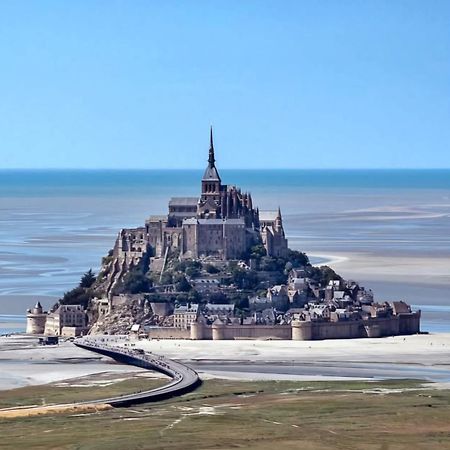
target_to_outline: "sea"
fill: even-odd
[[[286,232],[291,247],[312,254],[311,261],[316,264],[328,263],[338,271],[345,267],[345,276],[359,276],[358,281],[371,288],[378,299],[403,299],[423,311],[423,329],[432,332],[450,332],[450,170],[220,170],[222,182],[237,185],[252,194],[254,204],[262,210],[281,208]],[[202,170],[0,170],[0,334],[24,331],[25,325],[25,311],[39,299],[47,309],[65,292],[77,284],[82,274],[90,268],[98,270],[102,258],[113,246],[116,235],[121,228],[142,225],[148,216],[167,213],[167,203],[171,196],[198,196]],[[361,261],[369,265],[372,260],[377,262],[376,269],[361,269]],[[415,269],[408,273],[408,262],[414,262]],[[339,264],[340,257],[346,259],[345,266]],[[423,263],[423,274],[416,268]],[[388,258],[383,268],[383,258]]]

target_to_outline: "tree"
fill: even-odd
[[[209,297],[209,302],[213,304],[223,304],[228,303],[228,301],[227,297],[224,293],[220,292],[214,292],[216,293],[211,293]]]
[[[173,283],[173,276],[171,272],[170,271],[167,271],[163,272],[160,278],[160,282],[162,285],[171,284]]]
[[[235,300],[235,305],[237,309],[242,310],[248,310],[249,306],[249,300],[248,295],[245,295],[240,297]]]
[[[188,294],[188,298],[189,302],[196,303],[197,303],[201,300],[201,296],[199,292],[197,290],[193,289],[191,290],[190,290]]]
[[[261,258],[260,267],[261,271],[275,272],[280,270],[280,268],[276,258],[266,256]],[[284,268],[284,264],[283,263],[283,267],[281,270],[285,269]]]
[[[192,287],[191,286],[189,282],[187,280],[185,276],[181,276],[175,283],[175,287],[177,292],[186,292],[190,291]]]
[[[82,276],[79,286],[83,288],[89,288],[93,285],[96,280],[96,278],[94,273],[91,268],[90,270],[88,271]]]
[[[259,259],[267,255],[267,253],[266,249],[263,244],[259,244],[252,246],[250,250],[250,258],[255,259]]]
[[[292,266],[296,268],[309,265],[310,264],[308,256],[305,253],[294,250],[288,249],[288,251],[287,260],[292,263]]]
[[[210,274],[215,274],[220,272],[220,270],[213,265],[211,264],[207,264],[205,267],[206,272]]]
[[[328,285],[328,283],[332,280],[342,280],[342,277],[338,275],[335,271],[328,266],[322,266],[320,267],[321,277],[321,284],[324,286]]]
[[[151,286],[151,282],[141,271],[137,270],[130,270],[123,278],[120,286],[116,290],[117,293],[121,293],[136,294],[144,292],[148,292]]]
[[[194,266],[190,266],[186,268],[185,273],[185,274],[191,278],[193,278],[197,277],[200,273],[200,269]]]
[[[86,308],[90,299],[90,295],[89,290],[79,286],[65,293],[62,298],[59,302],[60,304],[69,305],[81,305]]]
[[[258,278],[256,272],[251,270],[249,271],[236,267],[232,269],[232,276],[231,278],[233,283],[240,289],[253,289],[258,283]]]

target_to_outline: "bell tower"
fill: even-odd
[[[214,145],[213,140],[213,132],[211,126],[210,133],[210,145],[209,152],[208,165],[204,173],[202,180],[202,187],[201,200],[204,202],[211,200],[217,202],[217,206],[219,206],[221,198],[221,179],[215,165]]]

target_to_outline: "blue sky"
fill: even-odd
[[[266,1],[262,0],[184,1],[24,1],[0,1],[0,168],[201,168],[207,159],[209,125],[214,124],[218,166],[226,168],[349,168],[450,167],[450,1],[345,1]]]

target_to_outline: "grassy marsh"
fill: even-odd
[[[154,450],[181,449],[187,450],[244,448],[249,449],[309,449],[314,450],[331,449],[404,450],[450,448],[450,390],[436,390],[423,387],[420,382],[404,380],[377,382],[306,382],[284,381],[245,382],[224,380],[208,380],[196,391],[181,397],[158,403],[86,414],[73,414],[0,420],[0,448],[5,449],[150,449]],[[51,390],[51,385],[39,387]]]

